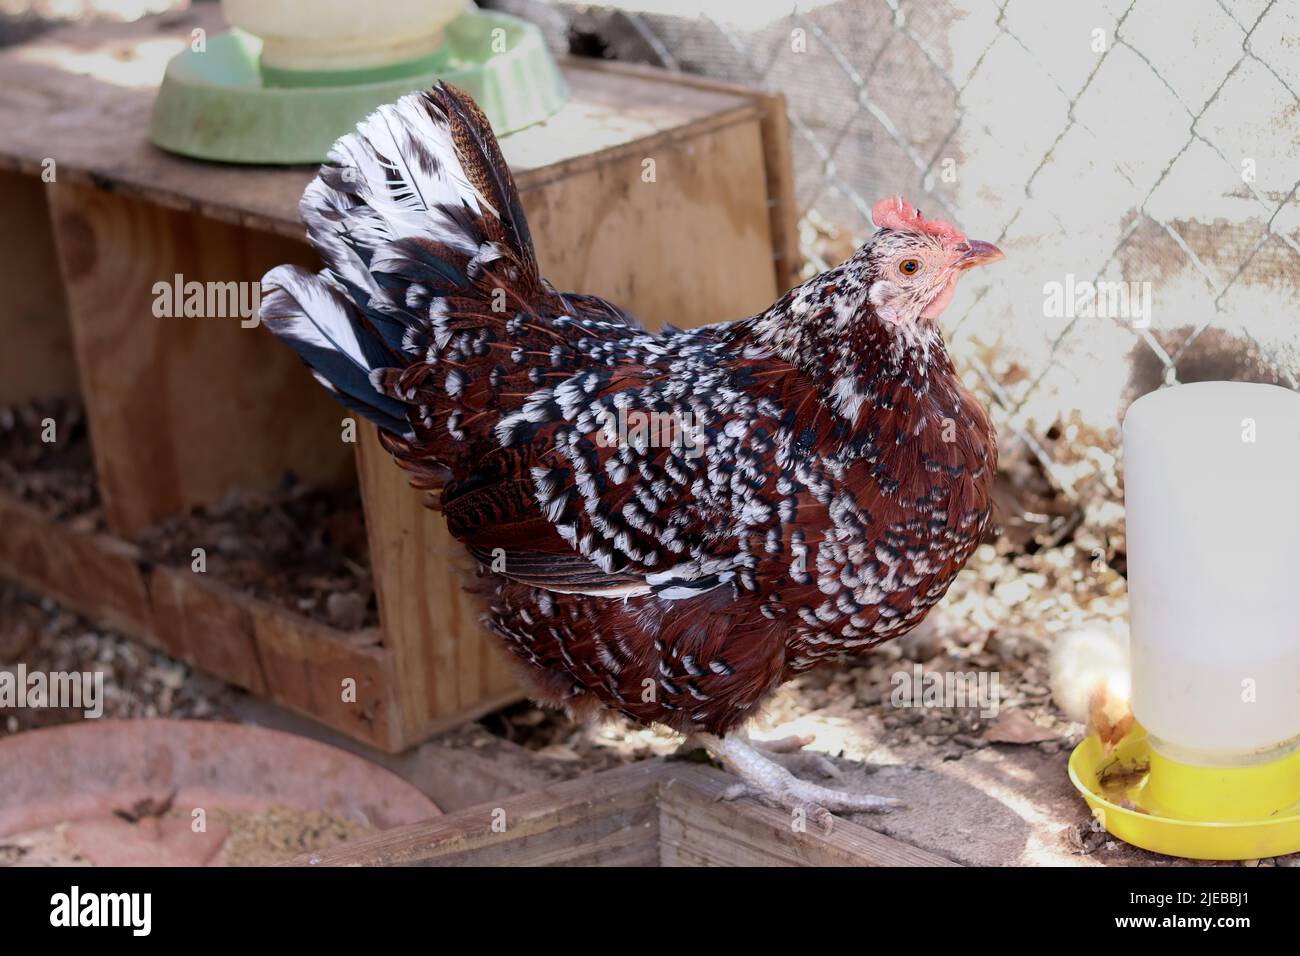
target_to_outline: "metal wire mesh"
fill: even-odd
[[[900,187],[918,206],[962,224],[968,233],[1047,261],[1027,268],[1023,282],[1009,293],[990,282],[957,299],[945,319],[951,348],[970,379],[990,400],[1004,444],[1022,442],[1062,494],[1076,500],[1095,485],[1100,466],[1075,453],[1068,469],[1043,434],[1077,410],[1076,392],[1060,387],[1060,368],[1072,363],[1075,378],[1091,376],[1088,362],[1130,365],[1140,350],[1165,384],[1179,381],[1180,366],[1210,328],[1231,329],[1230,347],[1257,349],[1266,379],[1298,388],[1286,324],[1300,267],[1296,126],[1300,124],[1300,58],[1292,50],[1300,16],[1292,0],[1211,0],[1175,6],[1139,0],[1046,4],[1017,0],[843,0],[745,29],[707,12],[695,18],[622,10],[640,57],[671,69],[704,73],[786,94],[795,142],[803,253],[811,274],[845,255],[852,244],[826,242],[827,234],[859,240],[870,232],[871,201]],[[1125,318],[1068,317],[1053,323],[1025,310],[1028,291],[1063,267],[1099,281],[1157,281],[1157,294],[1176,285],[1163,309],[1177,313],[1163,328]],[[997,176],[953,186],[954,154],[998,153]],[[1113,446],[1119,401],[1097,414]],[[797,63],[800,43],[815,54],[816,70]],[[1150,108],[1149,119],[1132,118],[1138,103]]]

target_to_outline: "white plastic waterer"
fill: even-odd
[[[1111,751],[1093,734],[1070,755],[1070,777],[1106,830],[1130,843],[1165,854],[1202,859],[1255,859],[1300,851],[1300,393],[1268,385],[1216,382],[1174,386],[1145,396],[1133,404],[1123,424],[1130,612],[1131,702],[1138,726]]]
[[[1146,395],[1133,404],[1123,424],[1131,634],[1133,710],[1158,754],[1183,763],[1206,766],[1238,766],[1278,759],[1300,744],[1300,393],[1269,385],[1215,382],[1176,386]]]
[[[364,4],[349,0],[314,0],[307,11],[299,0],[222,0],[222,10],[228,22],[262,38],[262,67],[283,71],[323,71],[340,72],[370,69],[418,59],[434,53],[443,41],[442,29],[470,5],[470,0],[368,0]]]

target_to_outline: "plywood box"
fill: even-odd
[[[254,282],[279,262],[315,263],[297,216],[297,203],[313,169],[226,166],[185,160],[155,149],[144,138],[153,94],[166,60],[198,27],[222,28],[208,5],[191,13],[121,25],[72,28],[0,53],[0,188],[21,200],[28,222],[57,249],[58,269],[37,270],[0,255],[0,285],[44,284],[53,307],[45,331],[16,309],[0,310],[0,334],[20,325],[27,352],[22,376],[6,375],[5,401],[80,389],[90,427],[95,473],[111,535],[123,540],[184,510],[219,500],[233,488],[255,491],[272,488],[287,469],[315,485],[361,482],[380,616],[381,638],[358,659],[357,642],[284,612],[272,612],[208,582],[186,581],[184,569],[143,569],[144,610],[134,590],[114,602],[80,594],[79,608],[237,683],[393,751],[502,704],[519,694],[504,660],[482,632],[452,568],[456,546],[364,426],[355,445],[341,440],[343,415],[292,356],[262,329],[242,327],[238,319],[155,316],[155,284],[174,280]],[[605,295],[656,324],[695,325],[748,315],[765,307],[794,280],[795,242],[787,132],[780,100],[750,91],[595,61],[564,62],[573,100],[549,122],[506,137],[502,148],[516,175],[544,272],[559,288]],[[331,689],[350,669],[361,669],[373,692],[363,721]],[[5,572],[37,586],[51,577],[20,568],[25,553],[7,554]],[[53,183],[40,179],[53,159]]]
[[[655,759],[470,808],[299,857],[287,865],[324,866],[954,866],[950,860],[841,818],[835,818],[830,831],[749,799],[728,802],[721,799],[734,779],[712,768],[686,762]]]

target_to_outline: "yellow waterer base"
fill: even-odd
[[[1268,763],[1232,768],[1211,768],[1175,763],[1152,749],[1144,730],[1137,728],[1107,755],[1098,737],[1090,736],[1077,746],[1069,761],[1069,776],[1103,827],[1116,837],[1138,847],[1166,855],[1193,859],[1222,860],[1258,859],[1300,851],[1300,750]]]

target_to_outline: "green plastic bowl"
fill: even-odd
[[[225,162],[259,164],[312,164],[322,162],[333,143],[379,106],[443,79],[469,92],[485,112],[498,136],[544,121],[560,109],[568,97],[568,86],[534,25],[509,15],[475,10],[466,12],[446,26],[444,44],[436,53],[413,64],[400,64],[359,72],[276,73],[268,78],[260,65],[261,40],[236,28],[208,39],[206,51],[185,50],[170,61],[156,99],[150,127],[150,140],[164,149],[187,156]]]

